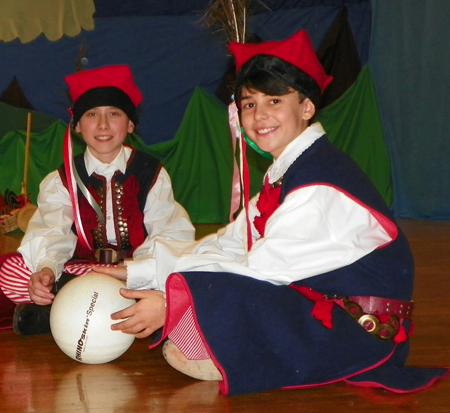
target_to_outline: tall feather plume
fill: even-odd
[[[241,135],[241,130],[237,108],[235,102],[230,101],[234,89],[234,85],[236,77],[234,61],[229,67],[216,93],[224,102],[228,104],[229,121],[234,158],[233,174],[232,181],[232,192],[229,218],[231,223],[240,209],[245,210],[246,217],[245,224],[245,231],[247,235],[245,238],[245,244],[250,251],[252,240],[250,224],[248,214],[249,192],[249,180],[248,167],[245,155],[245,142]],[[204,26],[218,32],[224,32],[228,44],[232,42],[245,43],[247,39],[247,24],[251,0],[213,0],[210,4],[203,17],[203,22]],[[236,157],[237,140],[239,143],[239,162],[241,167],[239,168]]]
[[[217,32],[222,31],[226,34],[228,44],[229,43],[234,41],[239,42],[245,42],[246,36],[246,28],[247,24],[248,10],[251,0],[213,0],[210,4],[203,17],[204,26],[211,28]]]
[[[205,27],[211,28],[217,32],[222,31],[225,33],[228,43],[234,42],[249,42],[247,35],[247,30],[248,18],[256,8],[253,0],[212,0],[205,12],[202,18]],[[268,11],[272,10],[260,0],[255,1],[261,6]]]
[[[259,37],[247,35],[247,29],[248,19],[252,12],[255,11],[257,5],[261,5],[264,9],[270,10],[262,1],[258,0],[254,1],[250,0],[212,0],[204,13],[200,22],[204,27],[212,29],[213,32],[224,32],[227,45],[233,41],[241,43],[259,43]],[[234,90],[235,72],[234,59],[232,59],[228,68],[216,92],[216,96],[226,104],[230,103],[231,96]]]

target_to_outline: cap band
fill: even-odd
[[[136,107],[128,95],[120,89],[116,87],[97,87],[88,90],[79,97],[75,102],[73,108],[73,127],[77,124],[84,113],[93,108],[101,106],[112,106],[121,109],[136,126],[139,122]]]
[[[236,78],[235,91],[235,95],[238,101],[239,99],[240,90],[242,86],[246,86],[274,96],[286,94],[286,90],[282,90],[288,86],[299,92],[304,96],[310,98],[316,107],[320,106],[321,90],[315,79],[298,67],[282,59],[271,55],[259,54],[254,56],[243,65]]]

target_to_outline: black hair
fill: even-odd
[[[316,81],[302,70],[287,61],[271,55],[258,54],[253,57],[244,64],[237,75],[235,87],[235,100],[238,102],[240,98],[240,94],[243,87],[256,90],[268,95],[277,96],[281,96],[291,92],[293,90],[298,91],[302,100],[307,97],[311,100],[317,109],[320,103],[321,91]]]

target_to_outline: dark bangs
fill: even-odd
[[[304,97],[308,97],[314,104],[317,109],[320,102],[321,91],[319,87],[314,79],[303,71],[295,66],[281,59],[274,56],[260,54],[255,56],[243,65],[236,79],[235,94],[236,100],[239,101],[243,87],[259,91],[267,95],[280,96],[287,94],[293,89],[297,91]]]

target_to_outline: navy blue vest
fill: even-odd
[[[410,300],[412,295],[414,275],[414,261],[407,241],[402,231],[397,226],[398,236],[392,243],[371,253],[352,264],[343,268],[303,280],[296,284],[306,285],[322,293],[342,295],[369,295],[402,300]],[[377,211],[384,215],[389,221],[395,222],[390,210],[371,181],[354,161],[329,143],[326,136],[322,136],[293,163],[284,176],[280,199],[281,204],[288,193],[302,186],[322,184],[332,186],[358,200],[369,208]]]

